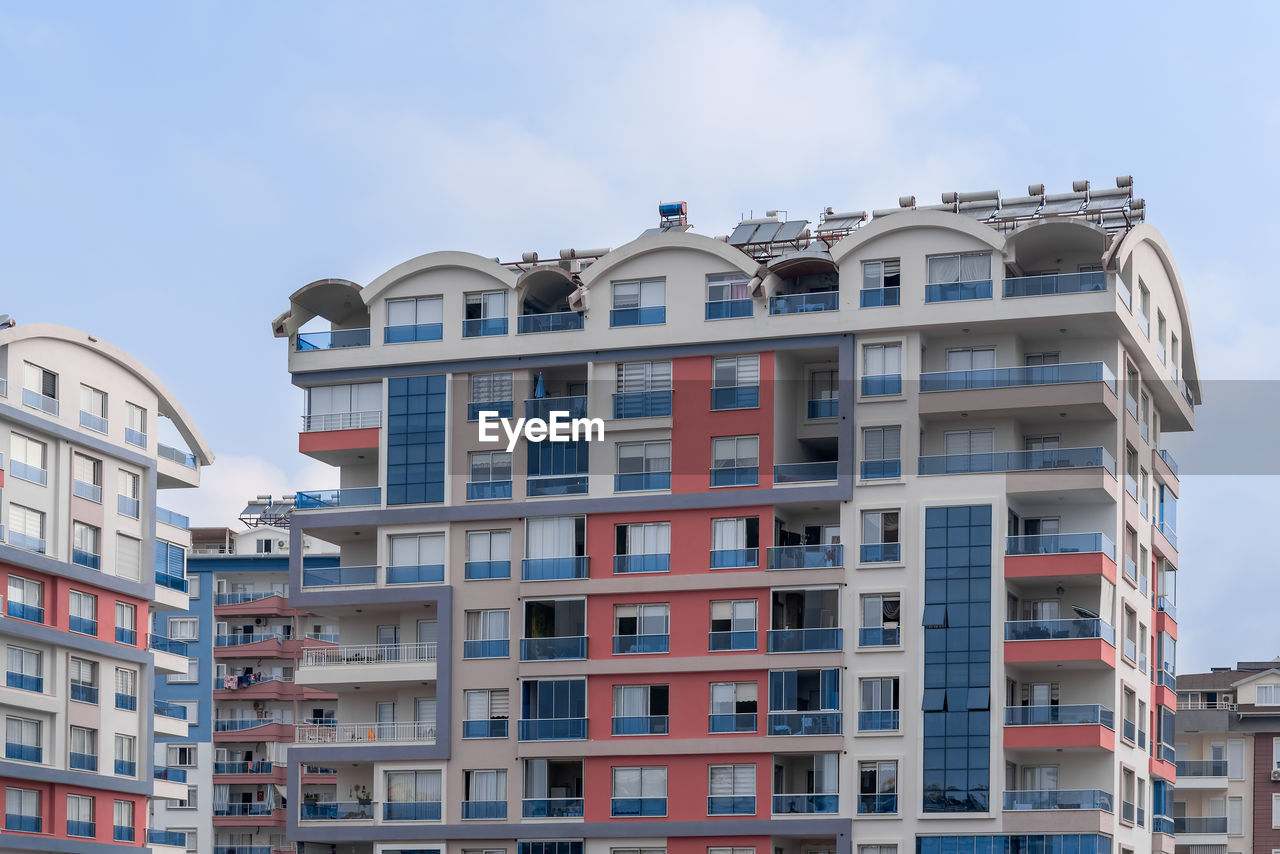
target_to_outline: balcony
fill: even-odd
[[[783,814],[835,814],[838,810],[838,794],[805,794],[773,794],[772,799],[772,813],[776,815]]]
[[[837,710],[823,711],[769,711],[768,716],[768,735],[773,736],[837,735],[842,733],[842,713]]]
[[[900,629],[895,627],[865,627],[859,629],[859,647],[899,646],[900,642]]]
[[[1095,789],[1081,790],[1034,790],[1008,791],[1004,792],[1003,810],[1043,811],[1048,810],[1099,810],[1113,813],[1113,802],[1111,793]]]
[[[299,821],[373,821],[376,805],[373,801],[334,802],[304,801],[300,806]],[[244,806],[257,807],[266,805],[251,804]]]
[[[353,347],[368,347],[370,343],[370,329],[351,329],[297,333],[294,351],[301,352],[316,350],[342,349]],[[405,327],[387,327],[388,339],[392,329],[400,329]]]
[[[214,636],[214,648],[225,648],[250,645],[260,643],[276,642],[277,644],[282,640],[282,636],[270,633],[257,634],[248,632],[238,632],[231,634]]]
[[[424,801],[422,802],[393,802],[383,804],[383,812],[382,817],[384,821],[441,821],[441,801]],[[501,334],[505,334],[505,321],[504,330]]]
[[[101,559],[99,555],[87,550],[72,548],[72,563],[94,570],[100,570]]]
[[[302,432],[322,432],[374,428],[381,427],[381,410],[367,410],[369,411],[344,412],[302,415]]]
[[[12,760],[37,763],[43,762],[42,746],[17,743],[7,741],[5,745],[5,759]]]
[[[669,716],[663,715],[652,715],[648,716],[616,716],[612,718],[612,734],[616,736],[629,735],[667,735],[669,731]]]
[[[488,318],[478,318],[464,319],[462,327],[462,337],[467,338],[501,336],[508,335],[508,319],[504,317],[490,317]]]
[[[147,446],[147,434],[138,430],[132,428],[126,427],[124,433],[126,442],[135,446],[145,449]]]
[[[901,478],[901,459],[885,459],[883,460],[862,460],[860,467],[860,479],[867,480],[896,479]]]
[[[880,288],[865,288],[860,291],[860,308],[900,306],[900,287],[893,286]]]
[[[1170,523],[1161,520],[1155,527],[1165,538],[1171,547],[1176,550],[1178,546],[1176,533]]]
[[[213,774],[218,775],[271,775],[278,766],[270,761],[257,761],[253,762],[215,762],[213,766]]]
[[[388,326],[384,328],[384,344],[390,344],[436,341],[443,338],[443,322],[430,323]],[[352,330],[358,332],[365,332],[363,343],[349,344],[345,346],[368,346],[368,337],[367,330]]]
[[[1175,764],[1179,788],[1205,788],[1204,783],[1220,783],[1220,787],[1225,787],[1228,774],[1228,764],[1226,760],[1177,760]],[[1216,781],[1209,778],[1221,778]]]
[[[1023,726],[1100,725],[1114,731],[1114,712],[1102,705],[1078,704],[1074,705],[1042,706],[1025,706],[1005,707],[1005,726]]]
[[[140,503],[139,499],[130,497],[125,495],[117,495],[117,509],[119,514],[134,519],[140,518]]]
[[[434,721],[339,723],[327,721],[319,724],[295,724],[295,744],[329,744],[334,745],[351,744],[397,743],[436,744],[436,727]]]
[[[633,472],[616,474],[614,480],[614,492],[654,491],[669,490],[671,486],[671,471],[653,471],[651,472]]]
[[[131,694],[116,692],[114,705],[116,709],[128,711],[137,711],[137,696]]]
[[[166,445],[162,443],[157,443],[157,453],[160,458],[166,459],[193,470],[197,468],[197,461],[194,454]]]
[[[96,772],[98,768],[98,758],[95,754],[90,754],[71,752],[69,755],[69,769],[74,770]]]
[[[42,816],[19,814],[5,812],[5,830],[10,831],[30,833],[42,833]]]
[[[146,840],[149,845],[155,845],[186,848],[186,833],[156,829],[148,829],[146,833]]]
[[[807,401],[807,408],[806,412],[807,418],[811,420],[837,418],[839,413],[839,403],[838,398],[826,398],[824,399],[815,399]]]
[[[993,280],[976,280],[976,281],[929,284],[925,285],[925,303],[935,303],[993,299]]]
[[[509,733],[509,721],[505,719],[490,719],[486,720],[463,720],[462,737],[470,739],[497,738],[507,738]]]
[[[30,675],[12,671],[6,671],[6,687],[38,693],[43,693],[43,678],[35,675]]]
[[[507,658],[510,654],[510,640],[504,639],[464,640],[463,659]]]
[[[468,403],[467,416],[467,421],[478,421],[481,413],[489,413],[489,417],[506,418],[512,418],[514,407],[513,400],[491,400],[489,401],[472,401]]]
[[[773,478],[775,484],[798,483],[833,481],[837,480],[837,460],[797,463],[775,464]]]
[[[511,480],[492,480],[479,482],[467,482],[466,487],[466,500],[471,501],[505,499],[510,499],[513,493]]]
[[[1179,476],[1179,468],[1172,454],[1167,449],[1160,449],[1159,454],[1160,458],[1164,461],[1175,478]]]
[[[91,838],[95,836],[96,831],[96,827],[94,822],[67,819],[67,835],[71,837],[80,837]]]
[[[537,718],[520,720],[518,727],[518,740],[523,741],[573,740],[581,740],[587,738],[587,718]]]
[[[902,379],[901,374],[886,374],[882,375],[865,375],[861,379],[860,393],[862,397],[891,396],[900,395],[902,391]]]
[[[1100,619],[1075,619],[1006,621],[1005,641],[1064,640],[1100,639],[1115,647],[1115,631],[1112,626]]]
[[[372,586],[377,584],[378,566],[348,566],[344,567],[303,568],[302,581],[304,587],[327,587]]]
[[[625,798],[613,797],[611,801],[611,817],[661,817],[667,815],[667,798]]]
[[[187,772],[183,769],[178,769],[161,766],[155,766],[153,770],[153,778],[156,780],[178,783],[187,783]]]
[[[444,579],[444,565],[439,563],[434,565],[409,565],[387,566],[386,571],[386,585],[410,584],[442,583]]]
[[[10,617],[36,623],[43,623],[44,613],[44,608],[16,601],[9,599],[6,604],[6,613]],[[11,537],[14,535],[10,532]]]
[[[860,545],[860,563],[895,563],[901,561],[901,543],[865,543]]]
[[[614,555],[614,574],[620,574],[670,572],[670,553],[655,553],[653,554]]]
[[[657,325],[664,324],[666,320],[666,306],[649,306],[633,308],[614,309],[610,310],[610,327],[622,327]]]
[[[711,411],[759,408],[759,385],[740,385],[736,386],[715,387],[711,389],[711,398],[710,407]]]
[[[759,482],[759,466],[725,466],[723,467],[713,467],[710,471],[710,487],[731,487],[756,486]]]
[[[612,400],[614,419],[623,419],[670,416],[672,412],[672,389],[665,389],[640,392],[614,393]]]
[[[1196,817],[1187,816],[1173,818],[1175,835],[1227,835],[1228,820],[1226,816],[1218,816]]]
[[[899,727],[899,710],[859,710],[858,717],[858,731],[897,731]]]
[[[584,327],[584,312],[572,311],[562,311],[543,314],[536,314],[522,315],[517,318],[517,334],[533,334],[551,332],[579,330]]]
[[[1106,273],[1101,271],[1085,272],[1005,278],[1003,284],[1003,297],[1007,298],[1077,293],[1104,292],[1106,288]]]
[[[898,810],[897,793],[881,793],[879,794],[858,794],[858,814],[896,814]]]
[[[188,642],[169,638],[154,634],[149,634],[148,639],[149,649],[183,657],[189,657],[189,647]],[[259,638],[275,637],[273,634],[266,636],[254,636]],[[241,636],[218,636],[229,638]]]
[[[522,581],[564,580],[583,579],[587,578],[588,560],[587,556],[563,556],[565,557],[527,558],[522,561]]]
[[[507,801],[462,801],[462,819],[467,820],[505,820],[507,816]]]
[[[1011,536],[1006,538],[1006,557],[1064,555],[1098,553],[1105,555],[1114,563],[1116,559],[1116,545],[1103,533],[1075,533],[1064,534]]]
[[[521,661],[579,660],[587,658],[587,638],[583,636],[526,638],[521,640]]]
[[[669,634],[639,634],[635,635],[613,635],[613,651],[614,655],[635,654],[661,654],[669,652],[670,640]]]
[[[1163,596],[1157,598],[1157,612],[1167,614],[1170,619],[1176,620],[1176,609],[1170,598]]]
[[[704,320],[715,320],[748,317],[753,315],[753,303],[751,299],[708,300],[705,304]]]
[[[752,796],[708,796],[708,815],[754,815],[756,811],[756,798]]]
[[[509,579],[511,574],[511,560],[495,560],[493,561],[466,561],[464,565],[464,579],[469,580],[480,580]]]
[[[381,504],[381,489],[377,487],[357,487],[337,489],[304,491],[296,492],[295,503],[296,509],[333,509],[347,507],[355,507],[376,506]]]
[[[117,776],[132,777],[136,777],[136,762],[127,760],[117,759],[114,762],[114,774]]]
[[[1116,470],[1114,457],[1103,447],[1085,447],[984,453],[923,456],[918,459],[918,474],[923,475],[1056,470],[1103,467],[1114,477]]]
[[[758,548],[745,548],[743,549],[713,549],[710,553],[710,569],[741,568],[756,568],[759,563]]]
[[[768,549],[768,569],[787,569],[835,568],[843,566],[843,548],[841,544],[827,544],[773,546]]]
[[[768,653],[793,652],[838,651],[842,648],[842,628],[796,628],[794,629],[771,629],[768,633]]]
[[[522,803],[522,818],[583,818],[583,798],[548,798],[546,799],[524,799]]]
[[[47,470],[11,458],[8,467],[9,474],[22,480],[41,485],[47,485]]]
[[[709,651],[752,651],[756,649],[758,641],[756,631],[710,631],[708,645]]]
[[[77,479],[73,479],[73,494],[78,497],[97,503],[101,503],[102,495],[102,487],[99,485],[85,482]]]
[[[779,315],[838,310],[839,304],[839,291],[826,291],[797,294],[792,294],[775,296],[770,299],[770,315]]]
[[[31,389],[23,388],[22,400],[24,405],[40,410],[56,417],[59,413],[59,402],[57,398],[44,395],[40,392]]]
[[[418,682],[435,679],[438,648],[437,643],[405,643],[401,644],[374,644],[338,645],[304,648],[293,679],[300,685],[347,685],[368,680],[384,683],[405,682]]]
[[[1116,376],[1105,363],[1098,362],[1046,365],[921,373],[920,378],[920,389],[921,393],[1054,385],[1078,383],[1103,382],[1115,393],[1117,386]]]
[[[530,475],[526,481],[526,496],[531,497],[540,497],[585,494],[587,490],[587,474],[577,474],[575,475],[545,476],[538,476]]]
[[[73,682],[70,686],[70,699],[73,701],[97,705],[99,698],[98,687]]]
[[[708,724],[710,733],[755,733],[757,726],[756,713],[729,713],[727,714],[710,714]]]

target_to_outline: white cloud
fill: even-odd
[[[336,471],[330,466],[315,460],[300,457],[300,465],[289,473],[278,465],[260,457],[219,454],[213,466],[201,470],[201,486],[197,489],[166,490],[159,495],[158,501],[161,505],[189,516],[193,526],[210,527],[238,527],[238,514],[252,498],[259,494],[270,494],[276,497],[292,493],[299,489],[322,488],[337,482]]]

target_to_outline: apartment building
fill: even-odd
[[[192,546],[188,564],[190,609],[167,615],[167,634],[187,644],[191,670],[170,676],[156,688],[158,698],[188,710],[189,730],[185,736],[156,738],[155,762],[184,773],[188,787],[183,796],[157,803],[156,822],[185,836],[187,851],[197,854],[268,854],[293,850],[285,838],[283,807],[287,753],[297,722],[333,718],[335,694],[296,684],[293,678],[305,647],[332,645],[337,627],[311,621],[308,613],[291,605],[288,575],[289,522],[293,499],[278,501],[260,495],[245,506],[238,517],[243,528],[196,528],[191,531]],[[303,566],[308,573],[338,566],[337,550],[309,537],[303,541]],[[332,780],[333,769],[309,768],[307,779]]]
[[[1269,661],[1242,661],[1232,667],[1217,667],[1208,672],[1178,676],[1177,755],[1178,790],[1172,806],[1179,853],[1213,854],[1217,852],[1270,852],[1280,848],[1280,658]]]
[[[7,805],[0,848],[17,851],[98,852],[149,847],[158,852],[183,850],[184,838],[149,820],[152,801],[184,793],[182,773],[151,762],[150,745],[155,735],[186,736],[186,709],[154,699],[156,678],[189,671],[186,646],[153,629],[167,614],[188,609],[185,552],[190,543],[187,518],[161,507],[162,490],[195,487],[212,454],[180,404],[152,371],[125,352],[85,332],[46,324],[21,325],[0,318],[0,447],[4,453],[0,484],[0,570],[7,579],[0,617],[0,642],[5,647],[6,679],[0,690],[0,711],[5,723],[5,751],[0,770]],[[188,448],[176,448],[157,439],[171,431]]]
[[[1160,437],[1191,428],[1200,385],[1184,293],[1170,251],[1124,177],[1114,189],[944,195],[942,205],[823,215],[818,223],[772,217],[744,221],[720,239],[692,233],[684,204],[662,205],[659,224],[623,246],[502,262],[462,252],[437,251],[402,263],[366,285],[326,278],[299,289],[272,328],[288,342],[291,379],[307,393],[299,450],[336,468],[331,482],[298,493],[289,534],[332,542],[341,555],[337,571],[309,572],[290,554],[291,604],[337,626],[336,645],[300,662],[295,681],[337,694],[334,720],[299,725],[289,761],[285,824],[300,853],[669,854],[956,854],[1173,852],[1176,466]],[[603,419],[603,439],[481,441],[485,415],[546,417],[552,412]],[[317,784],[302,772],[315,765],[337,768],[336,779]]]

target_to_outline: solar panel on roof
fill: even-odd
[[[1001,218],[1010,218],[1025,217],[1033,215],[1040,206],[1040,202],[1038,201],[1019,204],[1005,204],[1001,209],[999,214]]]
[[[767,222],[759,225],[756,231],[752,236],[750,242],[753,243],[764,243],[772,241],[781,228],[783,224],[776,222]]]
[[[983,205],[978,207],[966,208],[962,205],[958,213],[980,220],[986,220],[996,213],[997,208],[994,203],[987,205]]]
[[[829,218],[815,228],[818,233],[850,229],[861,220],[849,217],[843,218]]]
[[[1103,210],[1113,210],[1125,207],[1128,200],[1128,193],[1122,194],[1100,195],[1093,195],[1086,207],[1086,211],[1091,212]]]
[[[1065,199],[1054,201],[1046,201],[1045,205],[1039,212],[1041,216],[1050,215],[1066,214],[1078,212],[1082,206],[1083,202],[1083,196],[1075,198]]]
[[[792,241],[798,238],[807,226],[808,220],[806,220],[784,222],[773,239],[777,241]]]
[[[748,243],[753,234],[759,225],[751,222],[750,224],[741,224],[734,229],[729,238],[729,243],[735,245],[742,245]]]

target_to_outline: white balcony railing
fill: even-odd
[[[327,723],[323,724],[296,724],[295,742],[301,744],[368,743],[387,742],[408,742],[434,744],[436,737],[436,721],[406,722]]]
[[[1190,700],[1178,698],[1177,703],[1177,710],[1214,710],[1237,711],[1237,702],[1228,700],[1215,700],[1211,701],[1201,700]]]
[[[311,667],[337,665],[394,663],[435,661],[437,654],[437,643],[411,643],[409,644],[385,644],[345,645],[304,649],[300,667]]]
[[[381,427],[381,411],[377,410],[367,411],[332,413],[303,415],[303,432],[312,432],[355,429],[372,428]]]

